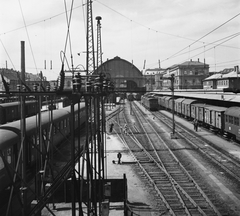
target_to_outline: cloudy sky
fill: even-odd
[[[219,71],[225,68],[230,68],[240,64],[240,0],[234,0],[128,0],[93,0],[94,35],[96,38],[96,16],[101,16],[103,61],[117,56],[133,63],[140,70],[144,70],[144,61],[146,60],[145,68],[157,68],[160,62],[162,68],[166,68],[172,65],[181,63],[190,59],[203,62],[205,57],[206,63],[210,65],[210,71]],[[64,51],[67,32],[67,25],[65,7],[69,10],[73,0],[1,0],[0,15],[0,68],[6,67],[21,70],[20,58],[21,60],[20,42],[25,40],[25,53],[26,71],[35,74],[41,71],[48,80],[57,79],[61,68],[61,52]],[[77,67],[86,67],[86,61],[86,15],[85,0],[74,0],[73,5],[72,17],[70,27],[70,33],[71,43],[67,43],[66,58],[70,65]],[[52,69],[49,67],[52,60]],[[46,70],[44,63],[46,59]]]

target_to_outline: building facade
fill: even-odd
[[[162,78],[165,73],[166,73],[166,69],[160,68],[156,68],[154,69],[147,69],[144,71],[143,72],[144,79],[145,81],[146,91],[152,91],[156,89],[162,89]]]
[[[230,69],[225,69],[222,71],[211,76],[207,78],[203,81],[203,88],[206,89],[226,89],[233,90],[240,89],[240,74],[238,68],[228,68]]]
[[[199,61],[194,61],[190,60],[183,63],[174,65],[168,68],[166,74],[164,74],[163,79],[163,89],[167,89],[171,86],[171,81],[167,78],[174,74],[174,88],[177,89],[202,89],[203,87],[203,80],[208,77],[209,71],[209,65],[206,64]]]
[[[18,91],[18,85],[21,84],[20,77],[21,79],[21,73],[12,69],[0,69],[0,75],[1,73],[0,80],[0,91],[4,92],[5,90],[2,79],[2,75],[3,77],[3,78],[6,82],[8,84],[10,92],[11,91]],[[32,91],[36,90],[34,88],[36,85],[38,89],[38,91],[42,91],[44,89],[41,89],[40,85],[45,89],[49,84],[45,77],[39,78],[42,76],[41,73],[37,75],[36,75],[29,73],[25,73],[25,83],[28,88]]]

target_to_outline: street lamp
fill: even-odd
[[[174,94],[174,81],[175,79],[174,74],[171,74],[171,76],[166,78],[162,77],[161,79],[166,79],[170,80],[171,84],[170,89],[172,93],[172,132],[170,136],[171,136],[171,139],[176,139],[177,137],[175,133],[175,109]]]

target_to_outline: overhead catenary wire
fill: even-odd
[[[8,52],[1,39],[0,37],[0,41],[4,49],[4,50],[8,57],[12,65],[12,66],[16,72],[16,69],[14,65]]]
[[[171,58],[180,53],[191,46],[198,42],[202,39],[209,35],[215,31],[220,28],[224,25],[226,24],[237,17],[238,15],[239,17],[240,13],[238,13],[238,14],[229,19],[215,28],[198,39],[194,41],[194,42],[185,47],[169,57],[164,60],[166,60]]]
[[[73,64],[72,49],[71,42],[70,29],[70,25],[72,16],[73,6],[74,0],[72,0],[70,12],[69,18],[68,16],[68,12],[66,2],[66,0],[64,0],[64,4],[66,17],[67,25],[67,34],[65,43],[64,52],[65,54],[66,52],[67,45],[67,41],[69,42],[69,46],[71,58],[71,68],[73,68]]]
[[[223,38],[217,40],[213,42],[207,43],[206,46],[204,42],[203,46],[196,47],[195,49],[191,49],[190,51],[190,47],[188,47],[189,49],[188,51],[181,53],[180,53],[177,55],[172,58],[174,58],[179,56],[184,55],[188,53],[189,54],[188,58],[189,60],[192,56],[191,57],[189,53],[191,50],[191,52],[204,48],[204,51],[200,53],[200,54],[204,53],[205,55],[205,52],[209,50],[208,48],[206,51],[206,47],[211,46],[209,45],[213,45],[213,47],[215,46],[219,46],[228,41],[238,36],[240,36],[240,32],[239,32],[232,34]],[[223,40],[224,40],[225,40],[225,41],[219,44],[218,42]],[[240,48],[236,48],[239,49],[240,49]],[[165,61],[164,59],[163,61]]]
[[[21,12],[21,13],[23,20],[27,36],[29,45],[30,46],[31,54],[32,55],[35,67],[35,68],[38,74],[38,70],[35,58],[32,47],[30,38],[26,24],[26,23],[23,12],[21,4],[21,2],[22,1],[18,0]]]

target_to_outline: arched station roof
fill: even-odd
[[[110,77],[114,82],[115,84],[115,88],[119,89],[123,89],[131,91],[138,90],[144,86],[144,79],[143,75],[139,69],[130,62],[121,58],[117,56],[112,59],[108,60],[98,67],[96,73],[103,73]]]

